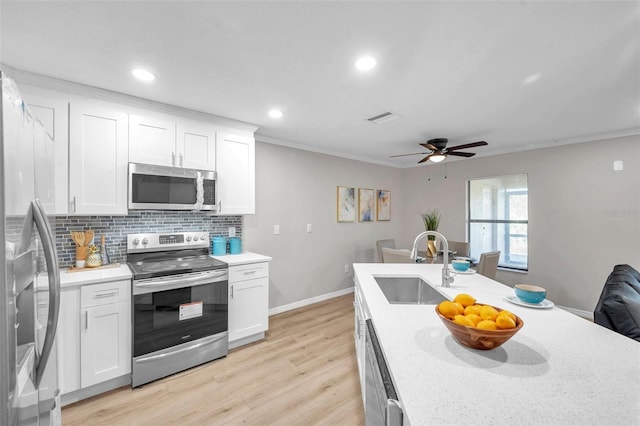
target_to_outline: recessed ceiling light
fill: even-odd
[[[540,73],[536,73],[529,75],[523,82],[524,85],[532,84],[540,79],[541,75]]]
[[[282,118],[284,114],[283,111],[282,111],[278,109],[271,109],[268,114],[272,118],[277,119]]]
[[[155,80],[156,76],[152,73],[146,70],[138,68],[132,70],[132,74],[139,80],[147,82]]]
[[[370,70],[375,67],[377,62],[376,59],[370,56],[365,56],[357,60],[355,64],[356,68],[362,71],[366,71]]]

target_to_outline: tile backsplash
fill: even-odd
[[[211,236],[228,236],[228,228],[234,225],[237,237],[242,237],[242,216],[214,216],[208,213],[181,211],[139,211],[132,212],[127,216],[57,216],[55,225],[56,239],[56,247],[60,265],[63,269],[70,267],[75,263],[75,244],[70,237],[71,231],[78,231],[93,230],[95,234],[94,244],[99,245],[102,233],[106,238],[107,251],[112,263],[118,262],[122,263],[126,262],[126,238],[128,234],[141,233],[177,232],[194,231],[208,231]]]

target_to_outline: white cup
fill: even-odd
[[[76,268],[84,268],[85,266],[85,260],[77,260],[76,263]]]

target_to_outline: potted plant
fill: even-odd
[[[437,231],[441,219],[441,215],[436,208],[421,215],[423,219],[425,230],[430,231]],[[429,235],[427,237],[427,257],[437,257],[437,249],[435,243],[435,236]]]

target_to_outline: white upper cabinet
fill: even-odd
[[[218,131],[216,146],[216,164],[218,191],[219,213],[224,215],[247,214],[255,214],[255,140],[252,133],[232,132],[234,131]]]
[[[129,162],[209,170],[215,170],[215,126],[206,123],[177,118],[159,114],[145,113],[130,115],[129,142]]]
[[[127,215],[128,125],[128,117],[121,106],[98,101],[78,100],[70,103],[69,167],[69,180],[70,214],[102,214]]]
[[[52,147],[46,142],[45,150],[53,149],[52,153],[46,152],[45,163],[52,166],[54,176],[53,181],[55,193],[52,198],[53,208],[48,205],[44,205],[48,213],[63,214],[68,214],[68,110],[69,104],[68,97],[61,93],[46,90],[20,84],[19,88],[32,113],[43,125],[45,130],[54,142]],[[39,191],[38,198],[49,200],[49,195]],[[37,178],[37,182],[44,183],[42,178]],[[41,149],[37,149],[36,155]]]
[[[215,127],[209,124],[188,120],[182,120],[177,123],[177,148],[178,156],[176,165],[180,167],[207,170],[216,170],[216,163],[215,159],[216,151],[216,136]]]
[[[129,161],[137,163],[173,166],[176,154],[175,142],[176,140],[176,129],[175,122],[169,117],[158,115],[143,115],[131,114],[129,118]]]

